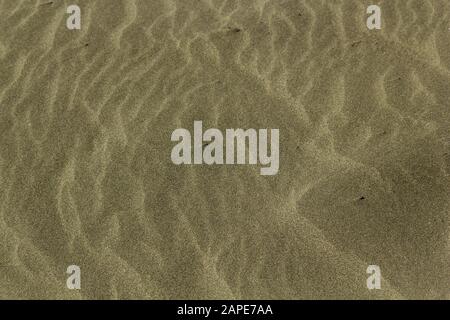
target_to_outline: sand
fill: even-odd
[[[450,299],[449,193],[450,189],[450,4],[443,0],[395,0],[383,1],[329,0],[268,1],[260,0],[53,0],[0,0],[0,299]],[[175,166],[170,159],[172,130],[191,127],[195,119],[215,128],[278,128],[280,132],[280,167],[277,176],[261,176],[256,166]],[[382,30],[367,30],[366,7],[376,2],[382,8]],[[82,7],[81,31],[66,29],[66,7],[71,4]],[[367,290],[367,265],[381,266],[382,290]],[[69,290],[66,286],[68,265],[81,267],[81,290]]]

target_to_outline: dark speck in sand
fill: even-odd
[[[365,200],[365,198],[366,197],[362,196],[358,199],[361,200]]]
[[[228,29],[232,32],[237,33],[241,32],[241,29],[239,28],[234,28],[228,27]]]

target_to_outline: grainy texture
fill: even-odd
[[[76,0],[72,1],[0,0],[0,298],[37,299],[221,298],[336,299],[450,298],[449,176],[450,164],[450,6],[447,0],[397,0],[375,1],[382,9],[382,31],[368,31],[366,8],[372,1],[338,0]],[[192,129],[193,120],[202,120],[205,126],[220,128],[280,128],[280,170],[277,176],[261,176],[256,166],[175,166],[170,159],[172,130],[183,127]],[[72,263],[82,267],[82,291],[66,289],[66,267]],[[66,28],[67,5],[78,4],[82,11],[82,30],[73,32]],[[380,265],[383,277],[381,290],[366,290],[367,265]]]

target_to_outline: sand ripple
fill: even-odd
[[[379,1],[383,11],[383,30],[370,33],[365,26],[365,2],[353,0],[319,1],[158,0],[76,1],[82,7],[82,31],[69,31],[65,27],[67,1],[1,0],[0,5],[0,184],[0,298],[359,298],[449,298],[450,258],[449,214],[450,168],[450,33],[448,0]],[[275,177],[263,177],[254,167],[176,167],[170,162],[171,132],[178,127],[191,127],[195,119],[212,128],[280,128],[281,137],[280,173]],[[380,264],[384,278],[382,291],[367,291],[365,270],[368,264]],[[82,291],[67,290],[65,269],[71,264],[82,266]]]

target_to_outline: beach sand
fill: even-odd
[[[450,3],[443,0],[368,1],[364,0],[151,0],[53,0],[0,0],[0,299],[450,299],[450,243],[449,226],[450,174]],[[191,129],[195,119],[210,128],[278,128],[280,132],[280,170],[276,176],[260,176],[258,166],[175,166],[171,160],[171,132],[177,128]],[[66,29],[66,7],[72,3],[81,6],[81,30]],[[382,30],[368,30],[366,8],[373,3],[382,8]],[[368,290],[366,285],[368,265],[381,266],[382,290]],[[68,265],[81,267],[81,290],[69,290],[66,285]]]

